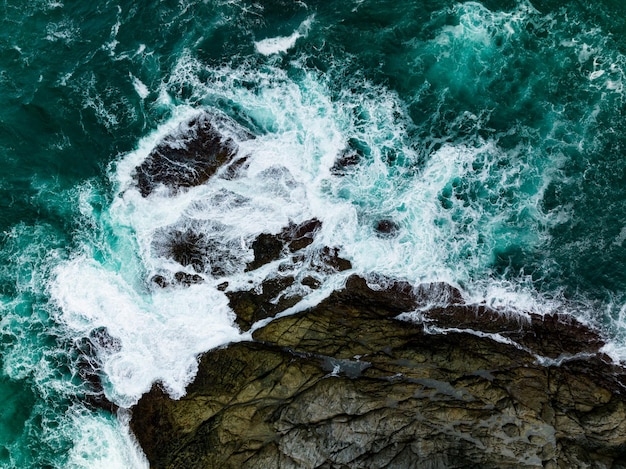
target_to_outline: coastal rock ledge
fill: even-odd
[[[400,282],[373,290],[361,277],[351,276],[344,287],[316,306],[301,313],[276,319],[253,333],[254,341],[238,343],[208,352],[200,358],[198,374],[181,400],[173,400],[156,384],[132,410],[131,428],[154,468],[615,468],[626,467],[626,373],[598,351],[603,343],[595,332],[567,317],[507,317],[489,308],[463,305],[461,293],[446,285],[431,285],[416,289]],[[449,304],[424,310],[419,321],[398,321],[398,314],[431,304],[434,297]]]

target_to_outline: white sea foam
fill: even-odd
[[[471,44],[479,45],[488,48],[492,48],[498,34],[504,35],[507,39],[519,32],[527,22],[529,17],[539,13],[529,2],[520,2],[517,9],[510,11],[492,11],[480,3],[471,1],[457,4],[454,9],[459,18],[458,25],[443,27],[441,33],[434,41],[441,45],[448,45],[460,39]]]
[[[306,37],[310,29],[312,23],[314,19],[314,14],[302,22],[300,26],[291,35],[268,38],[254,42],[257,52],[263,55],[270,55],[285,52],[294,47],[299,38]]]
[[[158,291],[147,297],[127,283],[121,274],[109,271],[92,260],[78,258],[57,268],[51,293],[59,305],[60,311],[58,319],[75,335],[86,337],[96,328],[105,328],[109,335],[119,341],[119,348],[99,350],[103,368],[109,385],[108,393],[111,400],[122,406],[130,406],[156,381],[160,381],[173,397],[180,397],[197,368],[196,355],[226,342],[239,339],[227,306],[225,297],[213,287],[206,285],[193,285],[186,289],[170,289]]]
[[[79,35],[80,30],[73,21],[66,19],[56,23],[51,23],[46,26],[46,40],[53,42],[60,41],[67,44],[74,42]]]
[[[147,469],[149,464],[143,452],[132,436],[128,427],[128,417],[123,415],[119,421],[109,416],[95,415],[79,408],[74,408],[69,411],[70,418],[64,430],[74,438],[74,444],[68,455],[68,459],[65,468],[70,469],[103,469],[122,468]]]
[[[150,92],[148,88],[143,82],[133,75],[129,73],[129,76],[133,84],[133,86],[135,90],[141,99],[145,99],[149,96]]]

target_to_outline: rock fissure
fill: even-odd
[[[362,467],[465,467],[542,467],[547,460],[559,467],[578,467],[601,455],[604,461],[622,461],[626,439],[625,408],[621,390],[626,382],[624,371],[582,345],[587,356],[545,366],[537,362],[532,352],[490,339],[460,332],[435,335],[424,334],[423,326],[393,319],[399,310],[411,305],[406,289],[372,290],[364,279],[350,278],[343,289],[309,310],[274,320],[252,333],[253,341],[234,344],[202,355],[198,376],[182,399],[173,402],[162,392],[150,391],[135,407],[131,427],[155,467]],[[559,333],[558,322],[551,321],[544,334]],[[179,422],[200,419],[183,432]],[[581,340],[592,334],[580,326]],[[191,448],[203,457],[190,456]],[[190,412],[210,407],[209,412]],[[494,325],[487,317],[487,330]],[[472,312],[472,322],[480,321]]]

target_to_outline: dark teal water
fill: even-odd
[[[444,280],[464,288],[467,300],[520,311],[567,311],[601,327],[612,340],[607,350],[617,359],[626,359],[626,222],[625,105],[626,3],[615,1],[343,1],[222,1],[56,2],[32,1],[0,3],[0,332],[0,467],[146,467],[128,433],[123,409],[117,417],[87,404],[93,391],[82,372],[84,342],[91,336],[96,365],[108,398],[126,409],[158,379],[176,396],[194,374],[196,353],[240,337],[218,284],[226,278],[232,286],[261,281],[243,271],[254,236],[264,231],[277,232],[290,221],[318,217],[324,225],[316,243],[339,246],[357,273],[377,272],[415,282]],[[234,136],[245,129],[257,138],[239,142],[252,163],[238,182],[216,181],[177,196],[160,193],[143,200],[131,182],[132,171],[161,137],[200,109],[230,118]],[[231,265],[220,278],[203,271],[204,285],[156,292],[145,283],[152,274],[180,270],[155,249],[165,227],[200,226]],[[314,302],[341,283],[347,274],[319,274],[323,287],[306,301]],[[393,219],[399,228],[395,237],[378,237],[373,228],[380,219]],[[330,170],[340,154],[356,154],[358,163],[339,173]],[[115,347],[98,345],[93,336],[105,328],[114,339]]]

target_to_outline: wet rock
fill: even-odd
[[[449,328],[498,334],[502,337],[510,339],[521,345],[526,347],[539,356],[553,359],[570,356],[579,353],[596,353],[604,344],[602,338],[595,332],[570,316],[553,314],[542,316],[535,314],[529,314],[525,316],[518,316],[514,314],[507,314],[482,305],[466,305],[456,304],[442,308],[436,307],[426,312],[424,316],[433,325],[443,328]]]
[[[285,290],[294,283],[294,278],[290,276],[267,279],[261,283],[260,288],[250,290],[226,292],[226,294],[229,299],[229,305],[236,315],[236,321],[242,330],[247,331],[255,322],[268,317],[272,317],[297,303],[302,297],[295,295],[286,295]]]
[[[255,270],[264,265],[280,258],[284,245],[283,241],[276,235],[265,233],[261,233],[252,244],[252,249],[254,253],[254,260],[246,266],[246,271]]]
[[[365,156],[369,154],[369,149],[366,143],[352,137],[348,142],[347,148],[339,155],[331,169],[331,173],[337,175],[344,175],[354,166],[355,166],[361,162]]]
[[[227,292],[230,307],[236,315],[236,321],[242,330],[246,331],[257,321],[273,316],[295,305],[302,299],[304,292],[294,293],[286,290],[295,282],[294,276],[290,274],[293,270],[294,262],[305,262],[304,256],[295,256],[279,266],[279,276],[264,280],[258,287],[248,290],[237,290]],[[285,251],[285,246],[278,235],[260,234],[252,245],[255,255],[254,261],[248,265],[247,270],[253,270],[260,267],[266,263],[278,259]],[[321,272],[335,272],[351,269],[351,262],[338,256],[339,249],[325,247],[310,258],[311,267]],[[301,285],[316,289],[321,285],[320,281],[309,275],[301,281]],[[296,240],[310,239],[305,235]],[[307,226],[306,234],[310,233]]]
[[[203,233],[190,229],[182,231],[176,230],[169,233],[167,239],[163,242],[161,251],[164,256],[172,259],[183,266],[190,266],[197,271],[204,271],[206,264],[205,258],[210,248],[210,241]]]
[[[321,228],[321,222],[315,218],[298,224],[291,223],[277,234],[262,233],[254,240],[251,247],[254,253],[254,260],[246,266],[246,271],[254,270],[264,265],[280,258],[283,253],[290,252],[295,252],[303,249],[311,244],[317,231]]]
[[[312,243],[315,235],[322,225],[316,218],[299,224],[291,223],[277,234],[262,233],[251,243],[254,259],[244,265],[245,260],[249,259],[248,254],[241,247],[241,240],[221,236],[230,229],[221,223],[209,220],[195,220],[162,228],[156,234],[152,245],[155,255],[171,259],[185,267],[190,267],[198,273],[208,274],[214,277],[220,277],[242,271],[252,271],[291,253],[302,250]],[[189,285],[201,281],[200,276],[185,276],[181,273],[182,277],[174,281],[180,284]],[[324,253],[331,263],[344,266],[347,261],[338,258],[336,248],[334,253]],[[157,275],[151,280],[164,289],[170,281],[162,275]]]
[[[340,304],[346,308],[357,308],[358,315],[373,314],[375,318],[382,317],[395,317],[401,313],[414,310],[424,298],[418,295],[412,285],[408,282],[391,280],[382,277],[374,278],[376,287],[372,288],[364,278],[352,274],[347,280],[344,289],[333,293],[325,302],[335,304]]]
[[[433,335],[426,333],[423,324],[398,321],[397,314],[431,302],[426,296],[429,289],[378,278],[375,285],[353,275],[344,287],[310,310],[277,319],[253,333],[254,342],[238,343],[206,353],[200,360],[198,374],[181,400],[173,401],[156,385],[134,407],[131,427],[153,467],[222,468],[262,468],[343,467],[358,468],[407,467],[458,468],[623,467],[626,461],[626,376],[623,369],[608,362],[598,351],[586,358],[576,358],[546,366],[538,362],[533,351],[484,336],[460,332]],[[520,334],[541,335],[538,345],[553,339],[572,346],[577,339],[583,350],[592,351],[602,341],[586,326],[554,316],[541,322],[527,321]],[[475,330],[493,330],[495,317],[489,309],[482,321],[479,311],[462,310],[458,302],[429,313],[429,321],[452,322],[453,317],[470,321]],[[499,332],[520,331],[519,319],[498,315]],[[451,287],[451,298],[458,298]]]
[[[90,342],[96,346],[100,349],[111,353],[115,352],[119,352],[121,349],[121,342],[118,338],[111,336],[107,328],[103,327],[100,327],[93,330],[90,334]]]
[[[226,166],[221,176],[225,179],[230,180],[234,179],[243,171],[247,168],[248,164],[248,156],[236,159]]]
[[[237,257],[241,252],[239,240],[222,239],[219,235],[227,229],[217,222],[208,221],[204,222],[189,223],[189,226],[181,227],[165,227],[155,237],[153,248],[156,255],[172,259],[184,267],[190,267],[198,273],[205,273],[217,277],[231,274],[243,268],[241,260]]]
[[[165,276],[158,274],[152,277],[151,280],[154,284],[158,285],[161,288],[166,288],[171,285],[177,285],[186,287],[203,282],[204,278],[197,274],[192,274],[184,272],[176,272],[172,281],[170,282]]]
[[[166,288],[169,284],[169,283],[166,278],[162,275],[156,275],[151,278],[151,282],[152,282],[161,288]]]
[[[162,185],[174,191],[203,184],[221,167],[233,159],[237,151],[237,145],[231,140],[220,134],[215,125],[216,117],[203,113],[184,123],[171,135],[165,137],[151,152],[141,165],[135,169],[134,178],[141,195],[147,197],[158,187]]]
[[[79,376],[84,384],[86,391],[84,398],[85,402],[95,408],[103,409],[113,413],[117,411],[118,407],[106,397],[101,377],[101,369],[102,367],[100,354],[105,353],[113,353],[118,352],[121,348],[121,342],[116,338],[111,336],[106,328],[102,327],[94,329],[90,334],[88,338],[84,338],[75,344],[75,349],[78,354],[77,361]]]
[[[434,282],[432,283],[426,283],[418,285],[414,290],[414,293],[421,307],[434,304],[445,305],[447,306],[460,304],[464,302],[463,296],[460,290],[453,286],[443,282]]]
[[[321,229],[322,223],[316,219],[312,219],[297,225],[291,223],[281,234],[281,238],[287,242],[288,247],[291,252],[295,252],[305,248],[313,242],[315,234]]]
[[[319,257],[319,262],[313,267],[317,267],[320,270],[328,270],[329,268],[333,271],[339,272],[349,270],[353,267],[350,261],[339,256],[339,248],[335,247],[324,247],[321,251]]]
[[[202,283],[205,280],[199,275],[195,274],[191,274],[184,272],[177,272],[174,276],[177,283],[184,286],[190,286],[194,284]]]
[[[302,285],[306,286],[312,289],[317,289],[321,286],[321,282],[315,278],[311,276],[308,276],[301,280]]]
[[[353,151],[351,152],[346,152],[342,153],[335,163],[331,169],[331,172],[335,174],[341,174],[345,172],[349,168],[358,164],[361,158],[359,154]]]
[[[531,323],[523,333],[511,338],[527,346],[534,351],[548,357],[556,358],[562,355],[572,355],[578,353],[594,353],[604,346],[605,342],[595,331],[584,325],[571,316],[555,314],[541,316],[532,314]]]

